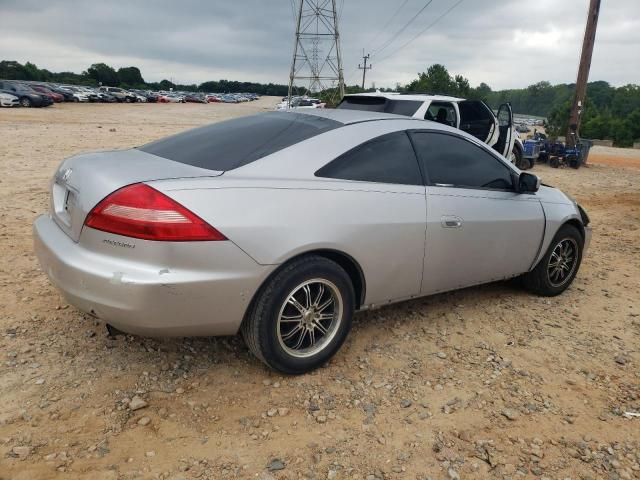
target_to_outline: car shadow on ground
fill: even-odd
[[[131,366],[137,362],[142,370],[159,367],[161,371],[175,370],[176,378],[192,371],[206,371],[210,373],[221,370],[237,371],[246,369],[269,373],[269,369],[249,353],[240,335],[224,337],[190,337],[154,338],[125,334],[109,336],[105,328],[102,343],[106,350],[111,353],[105,357],[103,367],[108,368],[111,361],[116,369],[124,360]],[[463,321],[482,321],[472,312],[494,308],[498,302],[525,302],[531,296],[519,286],[516,281],[502,281],[391,304],[376,309],[359,312],[355,314],[352,330],[345,344],[335,357],[338,361],[361,353],[357,344],[364,339],[378,338],[388,334],[389,329],[400,326],[410,330],[414,324],[416,336],[425,333],[423,328],[446,320],[446,313],[456,310],[468,310],[471,315],[465,315]],[[104,324],[96,324],[96,330],[104,328]],[[429,340],[425,334],[425,341]]]

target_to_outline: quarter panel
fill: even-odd
[[[146,153],[136,149],[88,153],[68,158],[59,167],[51,182],[51,215],[61,229],[71,237],[74,241],[78,241],[86,216],[97,203],[115,190],[133,183],[161,178],[172,178],[216,176],[221,173],[178,163]],[[63,219],[60,214],[66,212],[67,219]]]
[[[420,294],[424,248],[426,208],[424,186],[414,186],[371,184],[364,182],[332,181],[324,182],[317,180],[314,188],[227,188],[188,190],[167,190],[167,194],[210,223],[260,264],[280,264],[301,253],[318,249],[331,249],[343,252],[354,258],[362,269],[367,286],[365,304],[379,303]],[[163,182],[155,182],[153,186],[162,190]]]

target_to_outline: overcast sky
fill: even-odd
[[[0,0],[0,59],[31,61],[52,71],[84,71],[91,63],[104,62],[115,67],[138,65],[146,81],[170,79],[177,83],[199,83],[223,78],[250,81],[287,83],[295,28],[290,0],[100,0]],[[474,87],[484,81],[495,89],[523,87],[542,80],[558,83],[575,81],[588,4],[588,0],[465,0],[444,18],[404,48],[400,48],[452,6],[458,0],[435,0],[387,47],[374,54],[426,4],[426,0],[407,0],[403,8],[393,17],[405,0],[343,0],[336,0],[341,13],[340,26],[345,77],[349,84],[360,83],[360,73],[356,70],[363,48],[372,53],[373,68],[367,75],[367,85],[374,81],[377,86],[395,86],[396,82],[407,83],[433,63],[442,63],[453,73],[465,75]],[[608,81],[615,85],[640,82],[640,0],[603,0],[590,79]]]

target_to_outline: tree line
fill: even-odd
[[[566,132],[570,108],[575,90],[575,84],[564,84],[552,85],[548,82],[542,81],[524,88],[494,91],[485,82],[474,88],[463,75],[451,75],[444,65],[434,64],[407,85],[397,85],[393,91],[452,95],[464,98],[480,99],[496,110],[501,103],[510,102],[515,112],[520,114],[547,117],[546,127],[551,135],[562,135]],[[82,73],[64,72],[52,72],[46,69],[41,69],[31,62],[0,61],[0,79],[33,80],[69,84],[119,86],[125,88],[135,88],[155,90],[201,91],[227,93],[239,93],[244,92],[285,97],[288,93],[288,85],[280,84],[220,80],[188,85],[176,84],[166,79],[159,82],[146,82],[138,68],[133,66],[116,69],[104,63],[95,63]],[[587,95],[583,111],[581,135],[586,138],[609,139],[617,146],[629,146],[640,139],[640,86],[632,84],[615,88],[605,81],[595,81],[588,84]],[[346,93],[357,93],[375,90],[353,86],[346,86]],[[335,98],[335,91],[320,92],[323,99]],[[388,92],[393,89],[381,89]]]
[[[482,100],[495,110],[503,103],[510,102],[515,113],[546,117],[547,132],[552,136],[565,135],[568,128],[569,114],[575,91],[575,84],[564,84],[552,85],[544,80],[523,89],[514,89],[494,91],[484,82],[475,88],[471,87],[468,80],[460,75],[451,75],[443,65],[436,64],[431,66],[403,89],[407,92],[421,92],[442,94]],[[631,84],[615,88],[605,81],[588,82],[586,97],[583,108],[580,135],[585,138],[613,140],[615,146],[628,147],[640,139],[640,86]]]
[[[263,95],[286,96],[288,92],[288,85],[281,84],[233,81],[228,80],[210,81],[199,84],[176,84],[167,79],[163,79],[159,82],[146,82],[138,68],[133,66],[116,69],[104,63],[93,64],[85,71],[81,73],[65,72],[52,72],[46,69],[41,69],[31,62],[27,62],[23,65],[17,61],[0,61],[0,79],[8,79],[49,82],[76,85],[96,86],[100,85],[149,90],[162,90],[197,91],[227,93],[254,93]]]

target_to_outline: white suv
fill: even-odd
[[[468,100],[449,96],[418,94],[408,94],[378,92],[374,93],[352,94],[345,96],[337,108],[342,109],[362,110],[382,112],[402,115],[439,122],[462,130],[476,137],[490,146],[523,170],[531,167],[529,161],[523,158],[523,146],[514,128],[513,115],[510,104],[506,103],[500,106],[497,116],[488,105],[482,101],[476,100]]]

